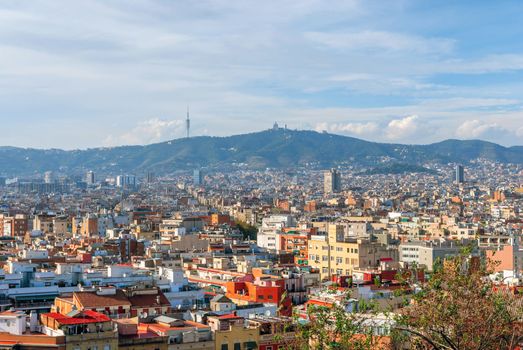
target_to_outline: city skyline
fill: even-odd
[[[312,129],[381,142],[425,144],[451,138],[488,140],[507,146],[523,144],[523,120],[520,77],[523,69],[523,52],[518,39],[523,30],[517,18],[523,5],[514,1],[500,4],[444,1],[420,4],[413,1],[390,3],[357,1],[326,3],[313,1],[254,4],[221,2],[200,2],[196,4],[180,4],[158,1],[128,3],[94,1],[71,4],[41,1],[28,3],[10,2],[0,4],[0,35],[2,84],[0,88],[1,113],[4,135],[1,145],[27,147],[68,149],[154,143],[183,137],[186,133],[185,122],[186,106],[191,105],[191,135],[227,136],[265,129],[273,119],[293,129]]]

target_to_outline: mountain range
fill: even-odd
[[[482,158],[505,163],[523,163],[523,146],[505,147],[494,143],[478,140],[457,140],[451,139],[427,145],[407,145],[371,142],[351,137],[305,130],[292,130],[281,128],[252,133],[223,137],[201,136],[181,139],[141,146],[125,146],[79,150],[39,149],[8,147],[0,147],[0,173],[11,176],[20,176],[43,172],[48,170],[72,174],[92,170],[108,174],[129,173],[142,174],[148,171],[152,171],[158,174],[170,173],[180,170],[204,167],[213,169],[238,167],[251,168],[285,168],[308,167],[323,168],[343,164],[352,164],[366,166],[375,166],[384,162],[419,165],[428,162],[446,163],[451,162],[467,163],[472,160]]]

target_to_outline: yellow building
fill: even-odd
[[[350,237],[346,235],[346,225],[340,224],[328,224],[326,235],[313,235],[309,241],[308,254],[309,252],[309,266],[319,268],[321,280],[329,279],[333,275],[352,275],[353,270],[358,269],[371,268],[379,266],[381,258],[393,258],[396,262],[398,253],[396,249],[391,249],[386,245],[373,241],[369,238]]]
[[[66,235],[68,232],[68,228],[69,218],[67,217],[55,217],[53,220],[53,233],[56,235]]]
[[[244,326],[245,318],[231,314],[218,316],[212,316],[208,318],[208,324],[215,333],[215,350],[253,350],[258,348],[260,334],[258,328],[248,328]]]
[[[87,215],[89,216],[84,217],[82,222],[81,231],[82,236],[89,237],[98,236],[99,232],[98,231],[98,219],[96,216],[92,215]]]

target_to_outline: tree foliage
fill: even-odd
[[[341,305],[345,304],[343,303],[324,306],[310,305],[307,311],[308,322],[304,324],[298,322],[295,339],[285,345],[284,349],[303,350],[350,350],[363,350],[380,349],[380,338],[373,336],[372,321],[372,316],[376,314],[376,305],[372,303],[359,302],[357,306],[359,312],[355,313],[347,312]],[[351,296],[348,292],[342,299],[347,302]]]
[[[257,236],[258,229],[254,226],[242,221],[236,221],[237,226],[240,231],[243,235],[243,239],[248,239],[255,240]]]
[[[488,277],[492,267],[492,263],[480,264],[478,260],[469,258],[467,254],[462,254],[441,264],[431,277],[429,281],[421,286],[421,292],[414,297],[409,306],[402,310],[399,322],[402,326],[397,328],[404,336],[404,341],[409,341],[414,349],[449,349],[453,350],[482,349],[514,349],[522,339],[523,329],[521,322],[523,318],[523,310],[520,297],[516,295],[505,287],[496,286]]]

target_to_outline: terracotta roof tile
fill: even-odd
[[[116,306],[131,306],[131,303],[123,291],[117,290],[115,295],[99,295],[94,292],[75,292],[74,295],[77,299],[83,308],[86,309]]]

